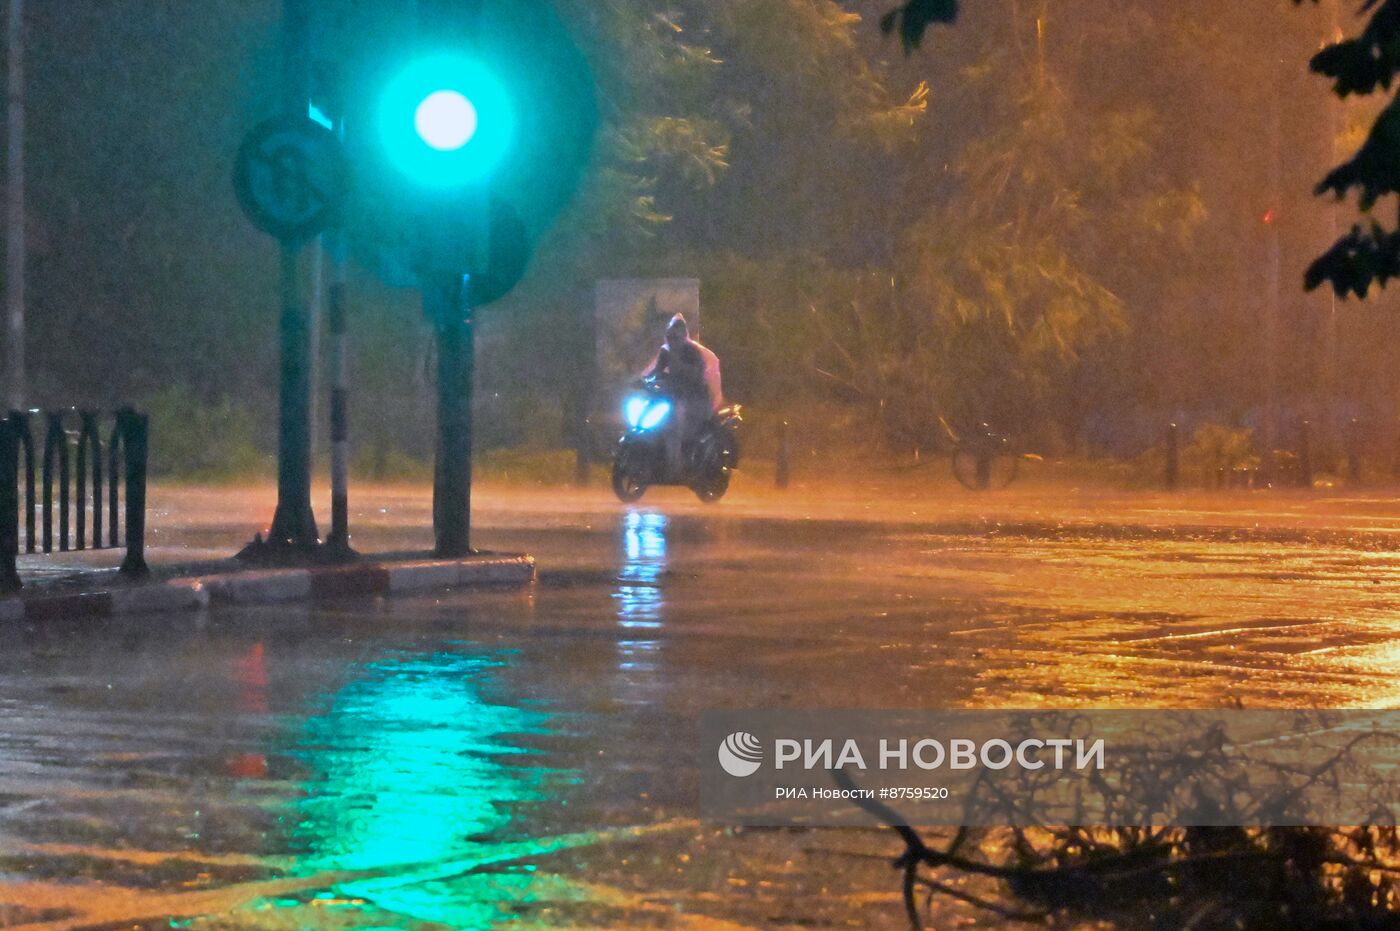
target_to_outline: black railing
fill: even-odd
[[[21,553],[100,549],[118,547],[124,537],[127,552],[119,570],[132,577],[147,573],[144,554],[149,418],[127,407],[110,415],[112,425],[104,453],[100,421],[104,418],[96,412],[13,412],[0,422],[0,592],[12,592],[22,587],[15,562]],[[37,462],[42,498],[37,495],[35,419],[41,419],[43,426],[42,458]],[[57,533],[55,539],[55,489],[57,493]],[[124,527],[119,530],[118,515],[122,515]],[[69,429],[76,418],[77,432]],[[21,551],[21,516],[24,529]]]

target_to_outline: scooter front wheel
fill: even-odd
[[[614,465],[612,476],[612,487],[619,500],[625,503],[632,503],[642,498],[648,488],[648,484],[632,471],[625,462],[619,462]]]

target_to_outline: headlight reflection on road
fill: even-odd
[[[655,673],[658,667],[660,641],[645,634],[650,631],[659,631],[663,626],[663,597],[660,583],[667,566],[667,517],[663,514],[632,511],[627,514],[623,524],[622,549],[624,558],[619,575],[619,586],[613,596],[617,605],[618,624],[630,635],[619,642],[619,670],[625,673]]]
[[[663,605],[660,584],[667,563],[666,516],[658,513],[639,513],[634,511],[627,514],[624,527],[623,540],[624,561],[619,576],[620,584],[614,596],[618,604],[619,623],[626,629],[657,629],[662,626],[661,611]]]

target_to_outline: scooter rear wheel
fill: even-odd
[[[708,504],[718,502],[727,492],[730,482],[730,469],[724,468],[713,475],[693,485],[692,489],[701,501]]]

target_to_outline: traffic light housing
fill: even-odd
[[[379,35],[344,65],[345,147],[354,171],[354,192],[347,210],[355,254],[393,287],[418,287],[426,274],[451,270],[472,276],[471,301],[475,307],[505,295],[519,279],[532,248],[570,200],[590,159],[597,123],[595,86],[590,66],[550,0],[418,0],[414,22],[398,14],[355,22],[358,33]]]

